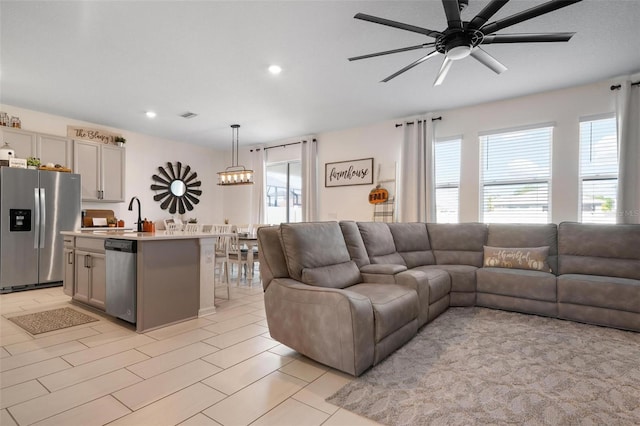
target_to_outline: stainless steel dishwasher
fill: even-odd
[[[137,242],[132,240],[110,239],[106,239],[104,244],[106,260],[106,312],[111,315],[132,323],[136,323],[136,285],[137,269],[136,265],[137,261]]]

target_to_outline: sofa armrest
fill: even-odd
[[[311,286],[289,278],[273,279],[265,293],[264,297],[267,320],[271,336],[278,341],[307,356],[322,363],[353,375],[357,376],[374,364],[374,322],[373,309],[369,299],[347,289],[339,289]]]
[[[410,270],[399,273],[395,277],[396,283],[403,286],[408,287],[416,291],[417,292],[420,306],[419,319],[419,327],[427,323],[429,315],[430,288],[428,275],[425,272],[417,270]]]
[[[399,273],[406,271],[407,267],[405,265],[393,264],[370,264],[362,267],[360,271],[363,281],[369,283],[386,283],[393,282],[396,280],[392,277]]]

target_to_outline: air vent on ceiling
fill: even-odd
[[[186,119],[188,119],[196,117],[198,114],[191,112],[186,112],[180,115],[180,116]]]

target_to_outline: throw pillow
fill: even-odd
[[[549,246],[540,247],[518,248],[508,248],[484,246],[484,267],[512,268],[534,270],[550,272],[550,267],[547,261],[549,250]]]

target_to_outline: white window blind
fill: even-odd
[[[481,152],[482,212],[482,220],[487,223],[549,223],[550,184],[551,178],[551,146],[553,129],[550,125],[542,127],[483,135],[480,139]]]
[[[459,196],[460,174],[460,160],[461,138],[445,140],[437,140],[435,143],[435,153],[434,157],[435,169],[435,191],[436,213],[436,222],[441,223],[457,223],[459,219]]]
[[[618,153],[616,121],[614,117],[592,120],[585,120],[580,122],[580,162],[581,216],[582,222],[599,223],[616,223],[616,208],[618,173]]]

